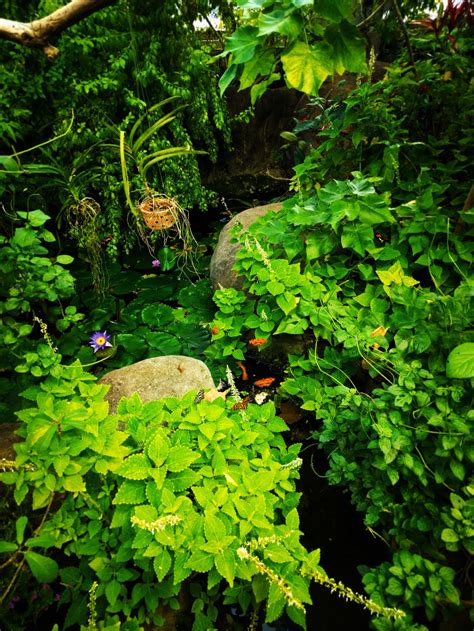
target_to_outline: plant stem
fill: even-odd
[[[413,50],[410,39],[409,34],[402,15],[398,1],[399,0],[392,0],[396,15],[398,20],[406,43],[411,66],[416,78],[418,78],[418,74],[415,63]]]

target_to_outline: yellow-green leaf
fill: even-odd
[[[320,87],[324,81],[333,71],[334,65],[331,58],[332,51],[328,45],[321,43],[311,47],[304,42],[298,41],[286,53],[281,56],[281,59],[287,82],[290,86],[307,94],[312,95],[316,95]]]

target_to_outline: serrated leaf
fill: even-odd
[[[168,573],[171,568],[172,563],[172,559],[170,554],[166,548],[162,547],[156,555],[153,561],[153,566],[157,577],[159,581],[163,581],[163,580]]]
[[[115,472],[119,475],[130,480],[143,480],[149,477],[150,462],[144,454],[133,454],[125,459]]]
[[[224,524],[217,515],[216,515],[209,510],[205,511],[204,526],[204,532],[206,537],[208,541],[219,540],[225,536],[226,536],[226,529]]]
[[[220,574],[227,580],[232,588],[235,576],[235,572],[236,554],[234,550],[230,549],[226,549],[216,555],[215,560],[215,565]]]
[[[192,554],[188,551],[179,550],[175,552],[175,558],[173,572],[173,583],[175,584],[182,583],[192,572],[191,568],[187,567],[187,563],[191,555]]]
[[[192,553],[191,557],[190,557],[185,565],[194,571],[201,572],[209,572],[214,565],[214,556],[206,551],[201,550],[197,550]]]
[[[279,588],[274,582],[270,582],[269,588],[268,601],[265,622],[272,622],[279,618],[282,614],[286,603],[286,600]]]
[[[171,486],[174,491],[182,491],[190,487],[200,481],[202,476],[198,473],[192,470],[185,470],[168,476],[167,481]]]
[[[296,508],[294,508],[287,514],[286,519],[286,525],[292,530],[297,530],[299,529],[300,521],[298,512]]]
[[[59,567],[55,560],[40,554],[30,551],[24,552],[24,557],[34,577],[41,583],[48,583],[54,581],[58,575],[59,571]]]
[[[166,459],[166,464],[169,470],[173,472],[180,472],[187,468],[192,463],[200,458],[200,455],[184,445],[176,445],[170,449],[169,453]]]
[[[79,475],[75,475],[67,476],[63,479],[63,486],[66,491],[75,492],[82,492],[86,491],[86,486],[84,480],[82,476],[78,474]]]
[[[157,467],[160,467],[165,461],[169,453],[171,444],[164,430],[157,430],[155,434],[146,447],[146,452],[148,456]]]
[[[120,486],[112,503],[117,505],[124,504],[129,504],[133,505],[140,504],[146,501],[145,485],[142,481],[125,480]]]
[[[474,378],[474,343],[468,342],[459,345],[452,350],[448,356],[446,366],[446,375],[450,378],[462,378],[460,379]]]

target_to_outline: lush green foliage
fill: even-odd
[[[184,585],[189,585],[194,598],[194,629],[213,628],[217,612],[215,605],[222,597],[227,604],[238,603],[244,612],[257,603],[267,601],[267,621],[278,619],[285,607],[290,617],[304,626],[304,603],[312,602],[307,589],[312,576],[325,576],[319,565],[319,551],[309,554],[299,542],[299,521],[296,509],[300,495],[295,490],[300,444],[287,448],[280,434],[288,428],[275,414],[273,403],[236,410],[223,400],[195,402],[195,391],[180,400],[168,399],[142,404],[138,396],[122,400],[115,415],[110,415],[104,397],[107,387],[99,384],[77,363],[66,368],[54,367],[46,380],[23,393],[33,406],[20,412],[22,442],[17,447],[16,462],[3,464],[12,471],[1,474],[1,481],[14,487],[13,496],[18,505],[31,499],[33,512],[29,520],[24,514],[17,519],[13,539],[0,541],[0,552],[11,555],[7,567],[28,565],[34,578],[43,583],[61,582],[60,605],[69,604],[65,627],[87,621],[87,593],[93,590],[95,615],[108,622],[115,613],[137,625],[162,623],[165,609],[179,607],[177,598]],[[18,577],[16,573],[3,594],[3,601]],[[58,549],[67,563],[58,565]],[[44,509],[41,519],[35,515]]]
[[[406,603],[415,611],[421,607],[430,621],[442,611],[446,617],[461,607],[460,596],[470,597],[468,587],[462,580],[466,559],[472,552],[474,491],[470,474],[474,457],[470,436],[472,424],[471,393],[473,339],[470,324],[472,247],[466,238],[472,231],[472,210],[462,209],[470,188],[467,146],[472,140],[472,125],[466,121],[473,104],[472,81],[467,66],[470,40],[457,36],[457,55],[449,54],[426,38],[419,43],[418,82],[395,66],[386,82],[365,86],[323,109],[321,100],[312,106],[322,112],[299,123],[295,136],[285,134],[286,140],[297,140],[308,156],[297,166],[293,186],[298,195],[286,201],[282,210],[257,221],[243,238],[235,270],[244,278],[244,292],[224,288],[216,292],[216,333],[207,352],[211,357],[222,355],[241,360],[249,351],[249,340],[257,338],[262,361],[280,340],[295,339],[280,392],[316,416],[313,436],[329,458],[328,481],[346,486],[369,528],[396,550],[392,561],[365,573],[366,591],[379,603]],[[393,628],[415,628],[415,622],[396,621]],[[311,149],[311,129],[318,129],[317,147]],[[350,179],[324,182],[338,172]],[[374,622],[376,628],[389,629],[392,623]],[[454,100],[458,111],[451,115]],[[364,173],[355,170],[364,164]]]
[[[288,86],[314,96],[326,78],[330,75],[348,70],[354,72],[365,72],[365,43],[352,22],[353,6],[352,0],[329,1],[325,0],[279,0],[275,2],[246,0],[238,3],[243,12],[242,25],[229,37],[223,55],[230,54],[229,67],[220,80],[221,90],[225,89],[233,79],[239,78],[240,89],[251,88],[252,104],[265,92],[270,85],[284,76]]]
[[[41,622],[41,609],[55,598],[68,626],[131,629],[160,624],[174,608],[192,616],[184,624],[196,631],[218,627],[218,608],[229,605],[249,614],[265,603],[267,622],[286,613],[303,627],[311,579],[385,616],[373,622],[378,631],[427,629],[415,621],[455,616],[469,599],[466,560],[473,551],[472,416],[470,405],[474,342],[470,326],[472,209],[465,202],[471,187],[468,149],[474,139],[470,117],[474,101],[466,12],[457,14],[450,4],[441,20],[415,22],[414,59],[404,56],[381,83],[361,83],[356,91],[328,102],[314,98],[285,140],[295,149],[294,195],[280,211],[255,223],[242,240],[236,270],[245,279],[244,291],[223,288],[214,293],[215,309],[207,280],[191,283],[180,272],[180,250],[164,239],[143,239],[150,248],[144,257],[134,249],[142,224],[125,229],[141,189],[176,195],[183,206],[206,206],[210,194],[202,189],[193,145],[216,159],[219,143],[228,141],[228,127],[207,53],[197,42],[191,23],[212,6],[205,2],[178,7],[170,0],[157,4],[151,1],[112,6],[74,27],[62,36],[60,62],[48,68],[36,52],[2,47],[0,107],[10,115],[1,119],[0,189],[10,213],[3,218],[0,332],[5,359],[0,389],[17,401],[4,400],[4,419],[23,403],[16,460],[2,462],[8,492],[3,499],[1,605],[20,596],[22,611],[9,611],[14,629]],[[298,444],[287,446],[281,436],[287,426],[275,414],[274,404],[246,405],[231,382],[231,396],[210,402],[200,393],[143,404],[137,396],[121,402],[116,414],[110,415],[103,387],[91,373],[166,354],[205,355],[219,377],[226,362],[241,361],[251,354],[268,363],[283,358],[284,376],[277,396],[291,399],[312,418],[312,438],[328,459],[327,480],[348,489],[369,530],[388,544],[393,557],[376,568],[362,568],[369,600],[327,577],[319,565],[319,550],[309,553],[299,542]],[[235,77],[255,100],[278,78],[311,95],[328,75],[347,69],[364,71],[364,47],[352,22],[352,2],[241,2],[241,25],[227,41],[230,66],[220,83],[223,89]],[[88,343],[93,331],[107,331],[114,346],[94,353]],[[19,6],[12,0],[6,6],[27,21],[33,2]],[[188,275],[206,270],[206,257],[197,258]],[[51,215],[57,224],[57,236],[43,226]],[[359,9],[363,18],[376,7],[365,1]],[[34,581],[52,586],[38,597]],[[415,12],[417,3],[407,0],[399,5]],[[44,13],[61,3],[41,2]],[[118,250],[129,255],[111,263]],[[74,257],[61,253],[74,246]]]
[[[124,229],[127,219],[118,149],[112,155],[97,147],[97,142],[118,142],[118,128],[124,130],[153,104],[172,96],[177,97],[185,107],[163,133],[153,139],[149,147],[150,153],[176,146],[194,146],[207,152],[212,161],[216,161],[218,146],[229,142],[229,129],[224,115],[225,111],[217,92],[217,76],[214,66],[207,65],[207,54],[200,45],[192,25],[198,13],[208,11],[207,3],[178,9],[173,0],[158,2],[136,2],[120,3],[97,13],[65,32],[61,38],[61,55],[52,66],[35,51],[18,48],[7,42],[0,42],[0,81],[4,87],[0,100],[0,135],[4,143],[0,152],[9,155],[12,147],[38,144],[38,128],[43,140],[64,130],[63,121],[69,121],[74,110],[74,129],[39,161],[55,168],[56,186],[36,200],[38,208],[42,198],[49,215],[56,216],[67,198],[93,198],[101,207],[98,229],[100,239],[113,235],[107,246],[110,256],[135,247],[137,235]],[[155,190],[176,197],[184,208],[199,207],[204,210],[212,194],[202,187],[196,156],[188,153],[163,163],[150,174],[149,183]],[[21,8],[19,3],[10,3],[8,17],[29,19],[37,7],[37,2]],[[42,3],[41,11],[48,12],[63,3],[55,2]],[[43,178],[37,179],[37,189],[49,183]],[[143,182],[133,181],[133,187],[143,188]],[[175,12],[180,12],[181,20],[175,20]]]

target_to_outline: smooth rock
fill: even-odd
[[[180,397],[192,390],[209,389],[216,388],[208,367],[201,361],[187,356],[170,355],[154,358],[150,358],[110,372],[103,376],[98,382],[111,386],[105,398],[109,402],[111,414],[116,412],[118,403],[122,397],[128,397],[137,392],[143,402],[156,400],[166,397]]]
[[[236,215],[223,227],[210,263],[210,276],[212,284],[214,290],[220,287],[242,289],[243,281],[231,270],[236,261],[236,254],[240,248],[240,244],[232,242],[231,230],[236,224],[240,224],[243,232],[247,232],[250,225],[257,219],[265,215],[271,211],[276,212],[281,209],[283,203],[273,203],[244,210]]]

